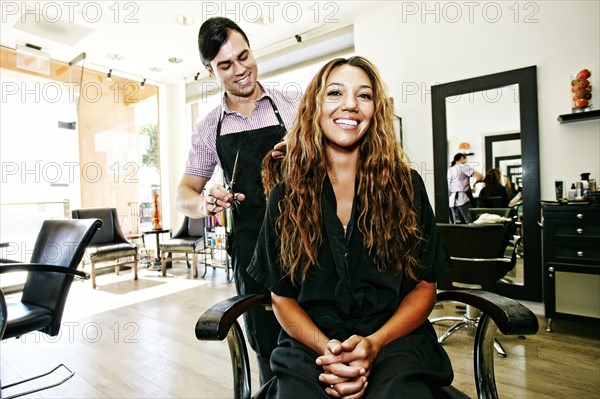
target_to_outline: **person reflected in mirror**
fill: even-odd
[[[483,180],[484,186],[479,193],[479,198],[492,197],[499,197],[499,207],[505,208],[508,207],[509,202],[509,198],[506,189],[502,184],[502,175],[500,170],[496,168],[492,168],[486,172],[486,174]],[[485,206],[488,207],[495,207],[493,206]]]
[[[452,220],[453,223],[472,223],[472,218],[468,210],[472,207],[471,177],[477,182],[483,180],[483,175],[467,164],[467,156],[463,153],[456,153],[447,174],[449,197],[449,205],[451,210]]]
[[[507,193],[508,198],[511,199],[515,196],[517,192],[515,188],[515,184],[512,181],[507,175],[503,175],[502,178],[502,183]]]
[[[428,319],[436,299],[436,283],[448,270],[449,262],[422,179],[410,166],[396,136],[393,125],[393,111],[380,76],[374,65],[364,57],[336,58],[321,68],[308,86],[301,100],[297,119],[287,137],[287,151],[283,163],[283,180],[271,189],[264,221],[249,273],[271,291],[272,307],[283,328],[271,359],[274,378],[256,394],[255,398],[317,399],[338,398],[434,398],[453,378],[451,364]]]
[[[299,99],[298,93],[289,93],[269,88],[258,82],[258,68],[246,34],[233,20],[221,17],[208,18],[201,26],[197,37],[201,60],[209,74],[221,85],[223,91],[221,103],[206,115],[198,124],[194,133],[186,167],[176,192],[176,204],[179,211],[192,218],[212,216],[231,208],[234,201],[236,205],[231,211],[233,222],[233,234],[228,235],[227,247],[232,260],[237,294],[261,293],[269,296],[269,292],[247,275],[246,269],[251,259],[262,222],[265,208],[261,179],[263,155],[282,156],[283,139],[295,116]],[[269,358],[280,329],[273,312],[261,308],[249,311],[244,318],[249,344],[256,351],[261,382],[271,378]],[[231,192],[220,183],[204,189],[218,166],[222,168],[226,183],[230,184],[235,170],[235,192]]]

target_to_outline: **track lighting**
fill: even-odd
[[[199,72],[195,75],[194,79],[196,82],[199,78],[200,72]]]
[[[141,87],[141,89],[145,89],[145,84],[146,80],[145,77],[141,83],[140,89]]]
[[[111,68],[107,74],[106,80],[108,81],[112,81],[112,70]]]

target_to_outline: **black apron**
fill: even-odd
[[[267,97],[280,124],[258,129],[229,134],[221,136],[222,115],[217,126],[216,147],[226,183],[230,184],[236,155],[239,152],[235,191],[245,194],[246,198],[237,207],[232,209],[233,223],[233,234],[228,238],[232,241],[230,246],[237,293],[241,295],[257,293],[270,297],[270,292],[248,275],[246,270],[251,261],[260,229],[262,225],[266,206],[266,199],[262,187],[261,166],[264,156],[272,151],[274,145],[282,140],[286,132],[286,128],[277,108],[272,99]],[[249,342],[254,351],[267,359],[277,343],[280,327],[272,311],[267,311],[262,308],[255,309],[245,313],[245,323]]]

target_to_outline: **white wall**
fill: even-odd
[[[412,161],[416,163],[426,183],[431,201],[433,201],[433,156],[430,87],[434,85],[533,65],[537,65],[538,80],[541,188],[541,199],[554,199],[554,180],[565,180],[565,185],[579,179],[580,172],[591,172],[591,177],[600,178],[600,120],[587,121],[562,125],[557,122],[557,115],[570,112],[570,75],[586,67],[592,71],[593,99],[594,109],[598,109],[600,101],[600,3],[596,1],[556,1],[516,2],[403,2],[392,3],[355,19],[355,52],[372,60],[378,67],[388,85],[389,94],[395,99],[396,113],[402,117],[405,147]]]
[[[161,185],[162,197],[161,202],[163,213],[163,227],[172,229],[173,234],[178,231],[184,216],[178,212],[175,205],[175,190],[183,174],[191,141],[191,124],[187,119],[185,97],[185,81],[179,83],[165,84],[160,87],[159,108],[160,141],[161,161],[161,174],[162,178]]]

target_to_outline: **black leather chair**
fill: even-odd
[[[516,252],[514,248],[508,258],[505,254],[509,241],[510,236],[504,224],[482,224],[476,225],[438,224],[438,229],[445,242],[452,264],[451,271],[438,284],[438,289],[443,290],[471,289],[492,290],[496,282],[505,276],[508,271],[514,268],[516,261]],[[441,343],[454,333],[463,328],[474,330],[479,320],[479,314],[477,309],[467,305],[466,312],[462,317],[452,316],[447,316],[431,319],[434,324],[443,321],[455,321],[458,322],[437,339]],[[497,352],[503,357],[507,354],[497,340],[495,346]]]
[[[480,197],[482,196],[474,198],[475,202],[475,207],[480,208],[501,208],[505,206],[503,203],[502,197],[498,196]]]
[[[204,251],[205,218],[193,219],[185,216],[182,226],[176,234],[168,240],[161,243],[160,244],[162,275],[166,275],[167,262],[175,260],[185,259],[189,269],[190,266],[188,254],[191,254],[192,262],[191,266],[194,279],[198,276],[197,263],[197,255],[201,254],[205,257],[206,255]],[[185,254],[185,258],[179,257],[173,257],[173,253],[181,253]],[[205,258],[204,263],[206,264]]]
[[[114,268],[116,273],[119,274],[120,266],[132,264],[135,281],[138,277],[138,250],[137,245],[128,241],[122,232],[118,218],[117,210],[114,208],[90,208],[86,209],[72,210],[72,219],[100,219],[103,226],[93,239],[83,260],[84,268],[86,263],[91,263],[91,273],[92,287],[96,289],[96,270],[106,268]]]
[[[21,297],[4,298],[4,294],[0,289],[0,339],[18,337],[29,332],[40,331],[50,336],[55,336],[59,334],[65,303],[74,277],[88,279],[88,274],[77,270],[87,247],[102,224],[101,220],[90,219],[86,220],[50,220],[44,221],[34,247],[30,263],[13,262],[0,265],[0,274],[27,271],[28,273]],[[50,374],[63,366],[70,374],[60,382],[8,396],[0,396],[8,399],[44,390],[62,384],[75,374],[62,364],[47,373],[18,382],[3,386],[0,390],[5,390]]]
[[[481,311],[475,334],[473,355],[474,359],[474,379],[479,398],[483,399],[498,398],[495,382],[493,347],[498,328],[504,335],[521,335],[536,334],[539,326],[536,316],[526,307],[514,300],[482,290],[459,290],[438,292],[437,301],[457,301],[475,307]],[[267,306],[270,301],[265,296],[253,294],[233,297],[215,304],[200,316],[195,327],[196,338],[201,341],[208,340],[219,341],[227,339],[233,371],[233,399],[249,399],[252,393],[250,372],[250,362],[243,330],[237,320],[241,315],[254,306]],[[442,388],[446,399],[469,398],[453,386]]]

